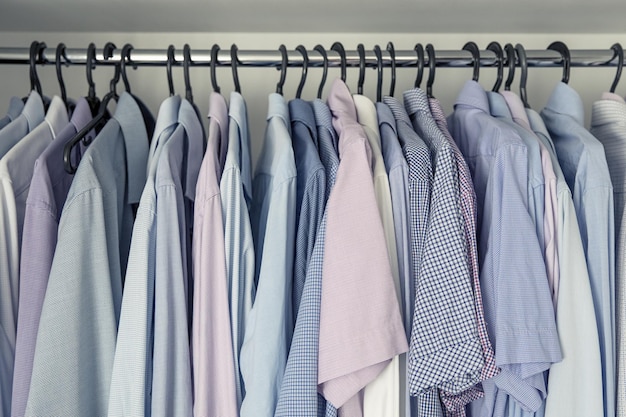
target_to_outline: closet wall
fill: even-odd
[[[184,44],[189,43],[192,49],[209,49],[215,43],[228,50],[233,42],[241,49],[277,49],[282,42],[291,50],[302,43],[310,51],[318,42],[328,49],[334,41],[341,41],[347,50],[355,50],[358,43],[363,43],[368,50],[378,44],[384,49],[388,41],[393,41],[396,49],[412,49],[417,42],[433,44],[436,49],[460,50],[466,42],[472,40],[483,50],[490,41],[521,43],[528,49],[545,49],[552,41],[561,40],[573,49],[608,49],[617,41],[626,47],[626,33],[593,34],[565,33],[526,34],[522,33],[419,33],[420,27],[416,18],[415,33],[278,33],[208,32],[204,33],[130,32],[0,32],[0,47],[28,47],[33,40],[45,41],[52,49],[61,41],[71,48],[85,48],[92,41],[100,48],[108,41],[113,41],[120,50],[126,42],[139,49],[146,48],[165,49],[172,43],[181,51]],[[271,68],[239,68],[239,74],[243,96],[247,99],[251,129],[254,161],[259,151],[265,127],[268,94],[274,91],[280,72]],[[140,67],[136,71],[128,70],[132,91],[156,113],[160,103],[168,95],[165,67]],[[572,68],[570,83],[584,98],[587,125],[592,102],[609,88],[615,73],[615,68]],[[452,111],[455,98],[464,82],[471,77],[471,68],[438,68],[433,91],[448,113]],[[25,96],[30,88],[27,67],[23,65],[0,65],[0,114],[4,114],[10,95]],[[555,84],[561,79],[560,68],[530,68],[528,79],[528,98],[532,107],[539,110],[544,106]],[[211,90],[209,67],[192,67],[190,72],[195,102],[204,115],[208,110],[208,97]],[[63,68],[69,97],[78,97],[87,93],[84,65]],[[41,79],[44,94],[51,96],[59,92],[54,66],[41,66],[37,68]],[[101,98],[108,90],[114,68],[100,66],[93,71],[98,94]],[[398,68],[395,96],[401,98],[402,92],[413,85],[416,73],[414,69]],[[311,99],[315,97],[321,74],[321,68],[309,68],[307,83],[301,98]],[[289,68],[284,93],[287,99],[293,98],[301,73],[300,68]],[[218,67],[217,76],[223,93],[227,96],[233,87],[230,67]],[[364,93],[372,98],[376,96],[376,69],[367,69],[365,79]],[[491,88],[495,79],[496,68],[481,68],[479,82],[487,89]],[[176,92],[184,95],[183,68],[174,68]],[[347,78],[348,86],[356,93],[358,68],[349,68]],[[388,93],[390,69],[385,68],[383,90]],[[340,73],[338,68],[330,68],[327,84]],[[617,94],[626,95],[626,78],[617,88]],[[519,80],[515,79],[513,88],[516,92]],[[158,29],[159,23],[154,22],[152,26]],[[124,89],[121,82],[117,91]]]

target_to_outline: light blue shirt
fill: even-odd
[[[2,157],[28,133],[41,123],[44,119],[45,115],[44,105],[41,97],[36,91],[32,91],[29,95],[22,111],[13,121],[0,130],[0,158]]]
[[[489,101],[490,114],[512,129],[525,144],[528,154],[528,199],[531,217],[535,225],[536,231],[542,250],[542,254],[545,254],[544,224],[545,198],[545,182],[544,178],[539,145],[533,133],[528,131],[514,121],[505,99],[502,95],[488,90],[486,93]]]
[[[72,183],[59,225],[58,240],[40,320],[29,396],[26,409],[26,415],[102,416],[107,414],[110,385],[122,293],[122,278],[125,274],[133,224],[133,204],[138,203],[145,183],[148,152],[148,138],[139,108],[131,96],[123,92],[118,102],[115,114],[107,123],[89,147],[82,159]]]
[[[109,416],[130,415],[151,416],[151,405],[153,330],[154,282],[156,262],[156,227],[157,205],[155,185],[155,177],[158,160],[164,145],[170,138],[178,123],[178,113],[181,100],[178,95],[168,98],[161,104],[150,149],[148,165],[147,180],[141,196],[133,229],[128,268],[126,273],[111,382],[108,410]]]
[[[192,289],[191,266],[191,232],[193,228],[193,202],[195,198],[197,180],[203,156],[204,136],[202,125],[191,103],[183,99],[178,116],[178,124],[169,141],[165,143],[158,164],[156,175],[157,216],[156,221],[156,265],[154,285],[154,340],[152,394],[152,416],[193,416],[193,394],[189,337],[191,333],[190,322],[190,313]]]
[[[583,104],[578,93],[565,83],[559,83],[555,88],[545,108],[541,111],[541,115],[553,140],[561,168],[572,193],[588,268],[596,315],[604,380],[610,379],[608,389],[614,384],[614,369],[613,365],[615,336],[615,242],[613,190],[603,145],[584,128],[584,115]],[[551,408],[547,407],[547,416]]]
[[[241,380],[239,361],[240,352],[246,326],[255,295],[255,285],[254,281],[255,267],[254,245],[250,223],[249,206],[252,199],[252,188],[249,132],[246,105],[242,95],[232,91],[230,98],[228,147],[220,185],[225,237],[226,263],[230,292],[230,308],[233,342],[234,359],[238,405],[240,406],[245,392]]]
[[[6,126],[20,115],[24,107],[24,103],[21,98],[15,97],[11,97],[9,104],[9,109],[8,107],[7,113],[4,117],[0,119],[0,130]]]
[[[480,275],[486,321],[490,340],[495,349],[496,363],[501,369],[500,375],[483,382],[485,399],[476,403],[484,409],[476,415],[503,416],[506,408],[506,397],[504,405],[496,404],[497,389],[505,390],[527,409],[538,410],[545,396],[545,381],[542,387],[543,371],[562,358],[544,260],[528,204],[528,149],[513,129],[490,116],[487,96],[481,86],[474,81],[468,81],[457,99],[454,113],[448,118],[450,132],[464,155],[471,171],[477,197]]]
[[[241,417],[273,417],[286,364],[293,331],[292,292],[296,226],[296,167],[291,141],[290,119],[287,104],[281,95],[272,92],[269,97],[269,106],[264,144],[258,162],[253,185],[253,201],[251,211],[251,222],[255,244],[257,280],[256,296],[245,331],[244,343],[241,350],[240,365],[246,392],[241,409]]]
[[[297,225],[293,285],[293,304],[294,326],[299,307],[307,270],[315,242],[317,233],[323,214],[325,202],[326,175],[317,150],[318,140],[313,109],[310,103],[300,99],[294,99],[289,102],[292,136],[292,143],[296,165],[297,179],[296,221]]]

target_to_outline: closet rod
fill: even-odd
[[[571,67],[609,67],[618,65],[612,49],[590,50],[581,50],[571,49]],[[281,67],[281,53],[277,50],[239,50],[237,54],[239,67]],[[131,49],[129,63],[139,66],[165,66],[167,62],[167,49]],[[472,54],[467,50],[436,50],[436,67],[468,67],[472,65]],[[528,67],[562,67],[562,58],[558,52],[551,50],[530,50],[526,50]],[[29,64],[29,48],[9,47],[0,47],[0,64]],[[397,67],[415,67],[417,63],[416,53],[412,50],[396,50],[395,54]],[[191,66],[210,66],[211,51],[207,49],[195,49],[191,48]],[[71,65],[86,65],[87,48],[66,48],[66,55]],[[110,60],[103,60],[103,49],[96,49],[97,65],[112,65],[121,59],[121,48],[117,48]],[[489,50],[480,50],[482,68],[496,66],[495,54]],[[39,65],[54,64],[55,56],[55,46],[50,46],[42,52]],[[297,50],[288,50],[288,67],[300,67],[303,63],[302,55]],[[230,46],[218,52],[217,66],[231,66]],[[359,53],[355,50],[346,50],[347,67],[359,67]],[[322,66],[324,60],[316,50],[308,50],[309,66]],[[338,67],[341,62],[339,54],[333,50],[327,50],[329,66]],[[373,50],[366,50],[365,56],[366,66],[374,68],[378,65]],[[176,48],[174,65],[183,66],[183,48]],[[388,51],[382,50],[383,66],[391,66],[391,60]],[[426,66],[428,66],[428,57],[426,57]]]

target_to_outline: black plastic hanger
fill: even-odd
[[[526,88],[528,68],[525,50],[523,46],[518,43],[515,47],[520,64],[521,73],[519,90],[521,99],[525,107],[526,108],[530,108],[527,97],[527,93]]]
[[[515,74],[516,60],[516,53],[515,49],[511,43],[507,43],[504,48],[507,56],[508,71],[507,78],[505,82],[505,91],[510,91],[510,87],[514,79]]]
[[[547,49],[556,51],[560,53],[562,58],[563,74],[561,81],[566,84],[569,82],[571,62],[571,57],[569,49],[565,43],[557,41],[550,44]]]
[[[133,48],[132,44],[128,43],[123,46],[122,52],[122,56],[120,61],[121,67],[121,74],[124,84],[126,92],[131,94],[131,90],[129,81],[127,77],[126,68],[126,64],[127,62],[132,65],[132,60],[131,62],[130,54]],[[137,67],[133,65],[133,69],[136,69]]]
[[[173,79],[172,74],[172,66],[176,63],[175,58],[175,49],[174,45],[169,45],[167,52],[167,62],[166,67],[168,84],[169,94],[170,97],[174,96],[175,94]]]
[[[479,78],[480,62],[480,52],[479,48],[475,42],[470,41],[465,44],[462,49],[471,52],[472,56],[473,72],[472,80],[477,82]]]
[[[31,91],[35,90],[40,95],[42,95],[42,90],[40,81],[36,69],[36,65],[43,62],[41,54],[45,50],[47,46],[44,42],[32,41],[30,49],[30,73]]]
[[[211,83],[214,93],[221,93],[221,90],[217,82],[216,75],[216,67],[218,63],[218,55],[220,48],[218,44],[214,44],[211,49],[210,73],[211,79]]]
[[[314,47],[314,50],[318,52],[323,58],[323,72],[320,84],[318,89],[317,96],[318,99],[321,99],[323,91],[324,86],[327,78],[328,68],[328,57],[326,51],[322,45],[319,44]]]
[[[121,70],[121,61],[115,65],[115,70],[114,77],[110,83],[110,90],[105,96],[101,102],[98,112],[94,118],[70,140],[65,144],[63,153],[64,169],[70,174],[75,174],[77,167],[72,164],[72,151],[90,132],[99,130],[110,117],[107,107],[111,100],[117,100],[118,96],[116,92],[116,86],[119,81]],[[110,42],[105,45],[103,52],[105,60],[113,56],[113,52],[115,45]],[[86,146],[90,143],[83,141]],[[124,60],[123,55],[121,60]]]
[[[358,44],[357,49],[359,56],[359,75],[357,91],[359,95],[363,94],[363,87],[365,75],[365,69],[366,65],[365,58],[365,50],[363,44]]]
[[[347,62],[345,49],[342,43],[340,42],[336,42],[331,45],[331,50],[335,51],[339,54],[341,62],[341,79],[344,83],[346,80],[346,74]]]
[[[193,105],[193,99],[192,88],[190,82],[189,71],[189,67],[191,63],[191,53],[189,44],[185,44],[183,51],[184,60],[183,62],[184,78],[186,95],[186,99]]]
[[[66,88],[63,77],[62,70],[62,64],[61,60],[63,59],[66,64],[66,66],[69,61],[65,53],[66,47],[65,43],[59,43],[56,50],[55,59],[56,73],[62,99],[67,109],[69,108],[67,97]]]
[[[392,42],[388,42],[386,49],[388,52],[390,56],[391,62],[391,79],[389,96],[393,97],[395,91],[396,77],[396,61],[395,48]]]
[[[624,51],[620,43],[616,43],[610,48],[614,51],[614,55],[611,61],[616,57],[618,58],[616,75],[613,82],[610,88],[610,93],[614,93],[618,84],[620,80],[623,67],[624,55]]]
[[[309,61],[308,54],[306,48],[302,45],[297,45],[296,50],[302,54],[303,60],[302,70],[302,74],[299,85],[298,85],[296,94],[296,98],[300,99],[301,97],[302,90],[305,84],[307,76]]]
[[[423,76],[425,63],[425,58],[424,49],[421,43],[415,45],[414,49],[417,55],[417,72],[416,79],[414,85],[415,88],[420,88]]]
[[[434,81],[435,77],[436,63],[435,51],[433,45],[429,43],[426,47],[426,51],[428,56],[429,74],[427,82],[427,94],[429,98],[434,98],[432,92],[432,88]]]
[[[236,44],[232,44],[230,52],[231,56],[231,67],[234,85],[235,90],[237,93],[241,93],[240,83],[239,80],[237,68],[238,66],[238,59],[237,54],[238,48]]]
[[[90,43],[87,50],[86,67],[86,76],[89,88],[87,97],[86,98],[88,102],[92,115],[95,116],[98,112],[100,105],[100,99],[97,97],[95,84],[92,77],[92,70],[96,68],[97,61],[96,56],[96,47],[94,43]]]
[[[288,55],[287,50],[284,44],[281,44],[279,48],[281,55],[281,61],[280,72],[281,72],[279,81],[277,84],[276,93],[283,95],[283,87],[286,79],[286,75],[288,63]]]
[[[497,74],[496,81],[492,89],[493,92],[498,92],[501,86],[503,79],[504,54],[504,52],[501,46],[498,42],[494,41],[487,46],[487,50],[493,51],[496,56]]]
[[[374,50],[375,55],[377,60],[377,98],[377,102],[381,101],[382,90],[383,74],[383,66],[382,53],[381,49],[379,45],[375,45]]]

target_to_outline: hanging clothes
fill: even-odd
[[[22,99],[13,96],[10,100],[8,109],[7,113],[4,117],[0,119],[0,130],[9,124],[18,117],[22,113],[25,104]]]
[[[72,183],[59,225],[58,240],[42,310],[33,365],[31,384],[26,410],[26,415],[106,415],[122,294],[122,279],[126,270],[133,220],[133,204],[138,203],[145,182],[148,151],[148,139],[140,110],[132,97],[125,92],[120,97],[115,114],[94,140],[83,157]],[[87,354],[91,360],[80,360]],[[127,170],[119,170],[119,166],[126,166]],[[58,399],[53,403],[49,402],[52,397]]]

